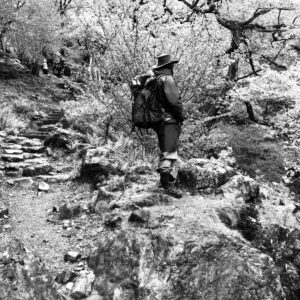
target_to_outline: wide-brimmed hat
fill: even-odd
[[[172,64],[178,63],[180,61],[176,59],[172,59],[174,58],[172,56],[168,54],[163,54],[165,55],[161,55],[157,57],[158,61],[157,64],[151,69],[158,69],[166,66]]]

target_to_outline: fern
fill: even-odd
[[[20,128],[21,128],[25,127],[25,123],[19,119],[15,113],[13,113],[11,108],[6,108],[8,107],[1,109],[0,114],[0,129],[9,133],[13,133],[16,134]]]

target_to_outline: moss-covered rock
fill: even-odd
[[[220,299],[284,299],[284,293],[280,284],[278,271],[271,257],[241,242],[238,242],[214,232],[204,231],[201,239],[180,241],[176,236],[166,236],[158,234],[137,235],[136,232],[127,230],[108,235],[103,234],[99,237],[100,241],[98,250],[90,257],[89,264],[95,271],[96,278],[95,288],[104,299],[113,299],[114,295],[118,295],[118,299],[201,299],[205,300]]]
[[[212,159],[211,160],[205,159],[192,159],[180,168],[178,172],[177,185],[182,188],[184,188],[194,193],[210,193],[216,191],[217,188],[229,181],[230,178],[235,174],[235,170],[231,167],[219,160]]]

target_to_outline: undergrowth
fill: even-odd
[[[137,165],[138,162],[147,162],[152,164],[157,156],[158,151],[154,137],[150,135],[146,137],[142,137],[141,139],[137,139],[134,137],[128,136],[122,133],[120,133],[116,142],[109,141],[105,146],[109,148],[113,151],[113,155],[119,160],[124,162],[123,168],[132,166]]]
[[[19,130],[20,129],[25,127],[25,123],[17,117],[17,116],[10,107],[6,107],[1,109],[0,110],[0,130],[5,131],[8,133],[17,134]]]
[[[257,176],[261,176],[266,180],[272,182],[280,182],[283,174],[285,173],[283,158],[281,154],[281,149],[277,142],[268,140],[264,137],[264,133],[262,129],[252,126],[232,127],[225,129],[230,136],[229,144],[232,148],[234,157],[239,168],[254,178]]]

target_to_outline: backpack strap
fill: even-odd
[[[159,98],[160,97],[157,97],[158,101],[161,106],[161,107],[163,114],[165,114],[165,110],[166,112],[164,105],[162,104],[165,104],[161,102]],[[157,76],[157,80],[155,86],[155,91],[156,93],[158,83],[160,78],[166,74],[161,74]]]

